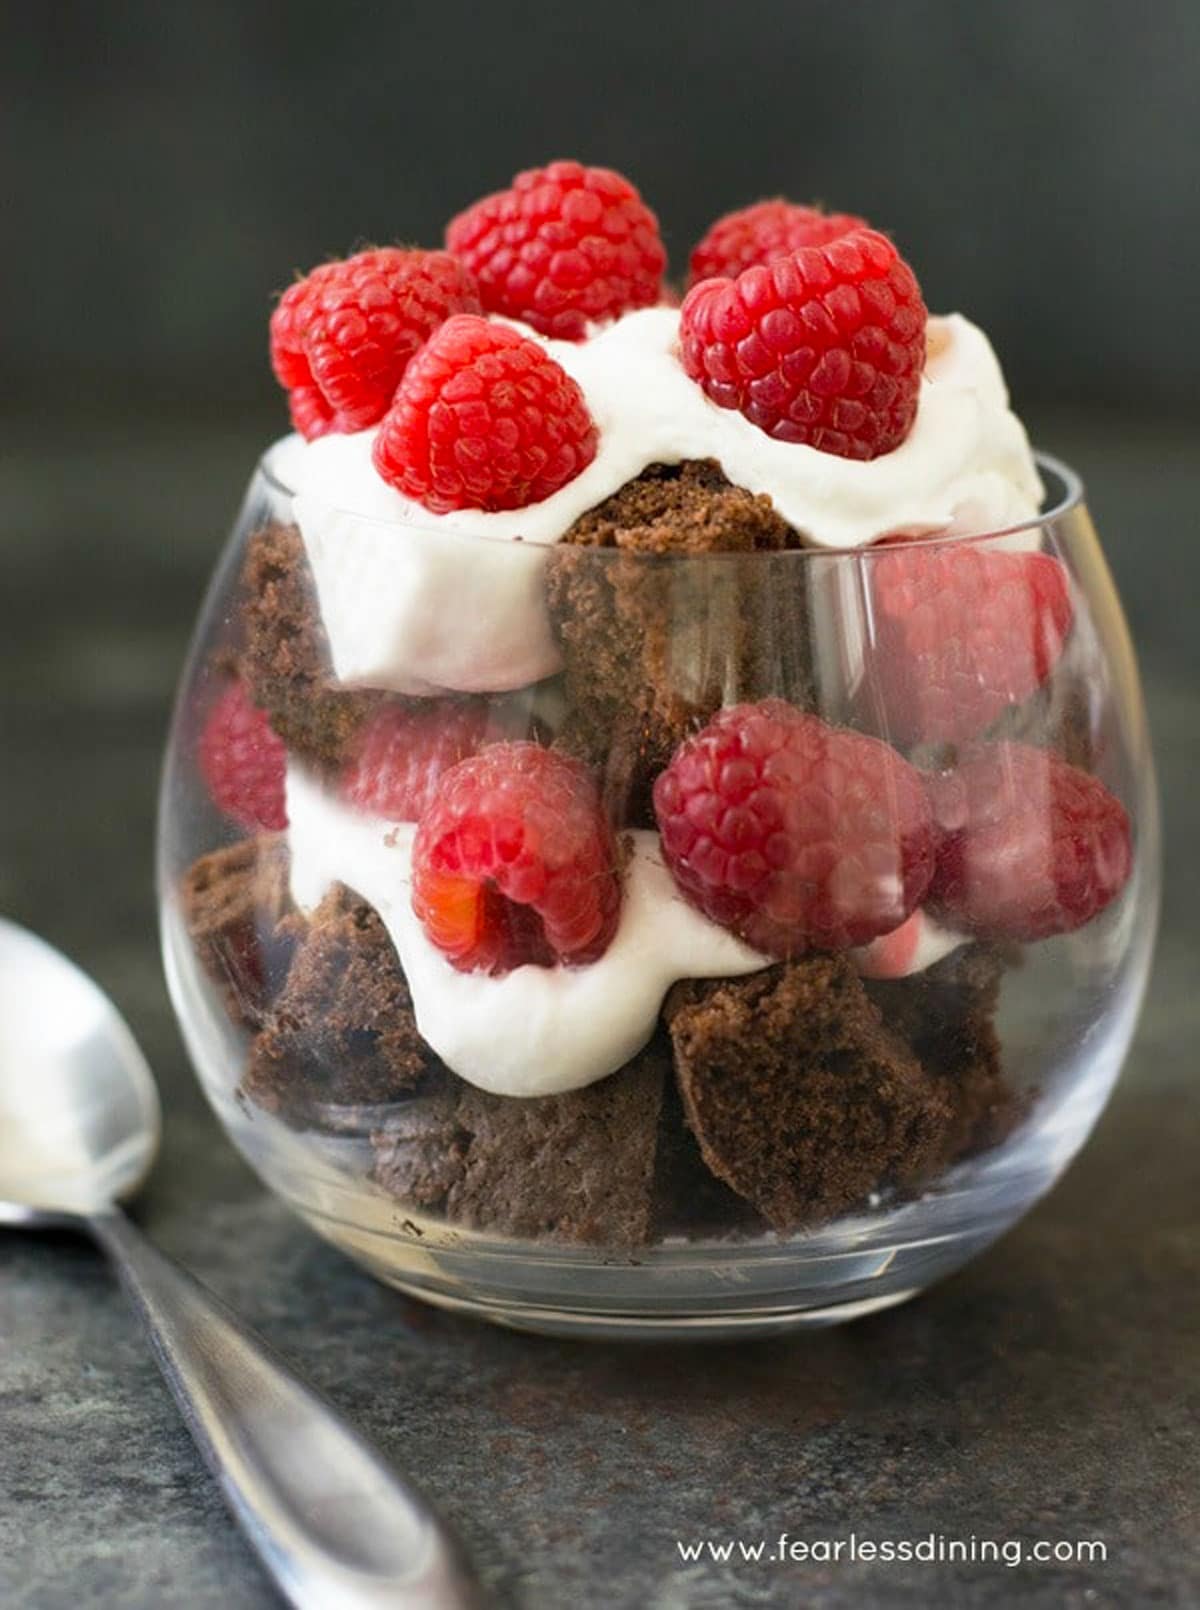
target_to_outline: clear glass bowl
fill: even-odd
[[[987,936],[955,940],[954,918],[930,904],[890,942],[672,989],[625,1068],[575,1093],[529,1096],[487,1093],[449,1073],[417,1031],[405,976],[391,941],[409,909],[404,833],[356,811],[337,791],[370,723],[397,704],[369,663],[379,621],[360,640],[341,623],[337,652],[348,672],[337,687],[289,492],[267,458],[256,473],[203,609],[170,733],[161,801],[159,867],[165,963],[172,999],[204,1089],[232,1139],[269,1186],[322,1235],[393,1285],[429,1301],[526,1328],[596,1335],[731,1334],[837,1321],[899,1303],[983,1250],[1048,1190],[1085,1140],[1120,1069],[1143,994],[1155,927],[1159,856],[1155,787],[1133,653],[1076,476],[1048,458],[1039,461],[1049,497],[1037,522],[1005,532],[909,539],[940,555],[1039,551],[1062,564],[1072,615],[1061,653],[1034,642],[1003,662],[1014,691],[984,740],[1049,748],[1103,784],[1128,811],[1133,858],[1121,893],[1077,930],[1027,942]],[[482,679],[494,690],[475,711],[489,737],[553,743],[589,763],[617,833],[637,832],[635,858],[657,842],[649,787],[681,742],[725,706],[777,697],[891,743],[943,786],[973,750],[954,741],[955,703],[932,720],[939,740],[917,743],[911,711],[938,707],[915,665],[887,651],[882,565],[898,548],[655,554],[602,545],[539,546],[410,530],[406,545],[438,544],[438,565],[394,572],[396,529],[345,517],[351,605],[373,594],[436,697]],[[239,828],[212,805],[198,754],[206,719],[232,676],[244,678],[289,745],[291,828],[283,833]],[[575,1035],[540,1038],[500,1005],[465,1012],[492,1024],[497,1065],[552,1086]],[[1020,788],[1012,775],[1000,815],[1021,811],[1027,838],[1049,830],[1049,799]],[[608,1020],[595,1006],[576,1023],[583,1037]],[[456,645],[475,645],[467,676]]]

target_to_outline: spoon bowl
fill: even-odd
[[[10,921],[0,918],[0,1222],[30,1224],[48,1216],[91,1213],[133,1194],[145,1180],[157,1154],[161,1133],[160,1103],[150,1069],[126,1024],[97,985],[51,946]]]

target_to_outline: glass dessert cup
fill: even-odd
[[[898,547],[658,554],[579,540],[548,547],[451,532],[417,532],[345,515],[347,587],[399,599],[393,629],[418,642],[425,687],[385,692],[370,664],[334,666],[292,502],[267,458],[257,471],[204,607],[168,741],[160,814],[159,869],[164,957],[172,1000],[205,1092],[233,1141],[269,1186],[323,1236],[389,1283],[428,1301],[527,1329],[600,1336],[725,1335],[834,1322],[897,1304],[965,1263],[1019,1219],[1053,1184],[1086,1139],[1119,1072],[1144,994],[1157,910],[1159,845],[1154,780],[1136,667],[1117,599],[1073,472],[1039,458],[1048,496],[1038,520],[999,533],[905,537],[927,553],[1044,553],[1060,563],[1071,607],[1061,653],[1028,644],[1030,670],[982,733],[985,744],[1049,750],[1103,785],[1129,815],[1129,869],[1109,903],[1073,930],[1029,940],[977,929],[930,899],[874,943],[780,962],[755,956],[690,906],[660,857],[651,787],[683,741],[725,707],[778,699],[887,743],[928,776],[955,776],[975,742],[915,732],[911,707],[932,708],[909,668],[881,652],[881,565]],[[410,912],[409,826],[365,812],[345,791],[346,770],[382,710],[424,708],[484,685],[470,705],[486,738],[551,745],[588,765],[625,855],[620,926],[606,956],[560,980],[449,976]],[[286,743],[288,828],[236,827],[212,805],[198,756],[206,718],[232,676],[240,676]],[[1049,839],[1051,805],[1011,772],[1004,807]],[[447,618],[474,649],[448,653]]]

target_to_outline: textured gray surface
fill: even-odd
[[[706,1350],[558,1344],[508,1335],[424,1310],[375,1285],[269,1201],[217,1132],[185,1064],[159,977],[149,873],[154,781],[170,690],[205,570],[236,500],[262,421],[206,431],[115,422],[46,439],[7,429],[0,542],[0,908],[69,948],[116,996],[156,1065],[168,1106],[164,1157],[141,1207],[145,1225],[283,1349],[455,1516],[500,1603],[522,1606],[1003,1606],[1195,1604],[1200,1597],[1197,1418],[1200,1407],[1200,1122],[1197,874],[1200,869],[1200,648],[1186,604],[1200,590],[1191,430],[1046,421],[1038,435],[1080,463],[1142,646],[1167,808],[1168,872],[1164,930],[1147,1013],[1127,1072],[1089,1147],[1054,1194],[979,1263],[909,1306],[834,1333]],[[79,1606],[145,1610],[249,1610],[275,1601],[204,1474],[113,1280],[91,1250],[69,1240],[0,1236],[0,1603],[10,1610]],[[681,1564],[675,1540],[776,1538],[792,1537],[1102,1539],[1109,1559],[1093,1566]]]

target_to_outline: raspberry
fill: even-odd
[[[242,682],[234,681],[221,694],[207,716],[198,744],[198,761],[211,796],[217,807],[244,828],[278,830],[287,827],[285,799],[286,748],[272,729],[266,714],[253,704]]]
[[[793,203],[777,197],[726,214],[713,223],[691,253],[689,285],[713,277],[734,277],[751,266],[761,265],[804,247],[825,245],[852,230],[869,227],[860,216],[842,213],[825,213],[822,209]]]
[[[1010,706],[1023,702],[1047,679],[1061,656],[1073,613],[1066,571],[1058,559],[1044,554],[988,550],[971,542],[939,544],[895,544],[871,555],[867,562],[873,638],[861,702],[892,739],[901,742],[956,742],[976,736]]]
[[[410,365],[376,439],[373,452],[375,467],[382,478],[436,514],[467,507],[493,511],[523,507],[544,499],[575,478],[595,457],[598,435],[580,388],[537,342],[506,326],[463,314],[447,321]]]
[[[338,429],[320,388],[311,383],[292,388],[288,394],[289,411],[294,429],[308,441]]]
[[[510,188],[482,199],[449,222],[445,243],[476,275],[485,310],[522,320],[547,336],[568,339],[583,338],[588,322],[610,319],[629,309],[652,305],[658,300],[666,257],[656,218],[630,182],[610,169],[584,166],[574,161],[558,161],[517,175]]]
[[[490,724],[489,706],[484,700],[452,702],[428,699],[418,706],[388,705],[379,710],[364,729],[340,783],[343,797],[356,808],[395,821],[418,821],[431,800],[437,783],[444,772],[483,746]]]
[[[600,957],[616,931],[620,901],[616,843],[590,773],[580,763],[531,742],[499,742],[458,763],[441,777],[418,828],[413,849],[413,907],[432,943],[460,970],[501,974],[521,965],[584,964]]]
[[[1075,930],[1090,921],[1114,899],[1128,879],[1132,865],[1131,826],[1123,805],[1094,777],[1074,767],[1051,751],[1015,742],[976,745],[963,753],[955,770],[930,780],[930,793],[942,833],[930,896],[958,924],[981,936],[1029,941]]]
[[[882,741],[830,725],[780,699],[725,708],[699,733],[685,741],[654,785],[654,801],[665,857],[683,893],[704,912],[760,950],[779,957],[794,957],[811,948],[835,950],[860,945],[897,928],[921,901],[933,870],[934,829],[920,774]]]
[[[899,447],[914,422],[925,355],[926,310],[916,279],[891,242],[871,229],[857,229],[823,246],[804,247],[765,265],[749,267],[735,278],[706,280],[691,288],[681,308],[681,351],[684,367],[718,406],[736,409],[772,437],[854,459],[871,459]]]
[[[308,439],[331,431],[348,432],[366,429],[384,416],[409,361],[437,327],[452,313],[480,311],[479,293],[470,274],[458,260],[446,252],[380,248],[319,266],[283,294],[270,320],[271,362],[277,379],[288,392],[294,425]]]

